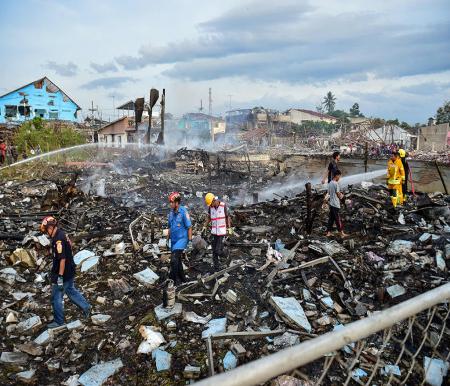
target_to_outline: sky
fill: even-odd
[[[2,1],[0,15],[1,51],[0,95],[46,75],[82,107],[81,118],[86,116],[92,101],[100,110],[104,119],[112,119],[117,113],[113,107],[138,97],[148,97],[150,88],[166,89],[166,111],[180,117],[183,113],[199,111],[201,101],[208,113],[208,89],[212,89],[212,113],[221,116],[229,109],[263,106],[283,111],[289,108],[315,109],[329,90],[336,95],[336,108],[348,111],[355,101],[359,104],[361,112],[367,116],[405,121],[411,124],[426,122],[446,100],[450,100],[450,0],[379,0],[375,1],[287,0],[268,1],[254,0],[169,0],[165,1],[143,0],[96,0],[23,0],[19,1]]]

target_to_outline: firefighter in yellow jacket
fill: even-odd
[[[392,203],[395,208],[398,205],[402,205],[403,203],[402,185],[405,179],[405,171],[398,152],[393,152],[388,162],[387,175],[387,183]]]

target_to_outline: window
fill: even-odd
[[[56,111],[50,111],[49,114],[49,119],[58,119],[58,112]]]
[[[5,105],[5,117],[8,118],[15,118],[17,114],[17,106],[13,105]]]
[[[46,110],[44,109],[35,109],[35,116],[38,117],[44,118],[46,113]]]
[[[19,114],[22,116],[26,116],[26,117],[30,116],[30,106],[26,106],[20,105],[18,107]]]

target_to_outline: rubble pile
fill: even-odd
[[[348,188],[342,212],[348,238],[324,238],[327,210],[322,191],[231,208],[235,233],[226,240],[227,256],[221,260],[222,270],[215,273],[207,237],[201,231],[205,210],[201,201],[206,189],[233,196],[239,185],[221,186],[221,180],[210,180],[207,170],[200,170],[205,156],[182,151],[174,157],[183,171],[167,168],[167,162],[137,163],[125,157],[120,166],[61,168],[48,179],[10,180],[0,186],[0,293],[2,301],[0,308],[0,383],[5,385],[18,383],[81,385],[124,384],[183,384],[234,367],[320,335],[422,293],[447,281],[450,264],[450,198],[441,194],[419,195],[400,211],[388,208],[388,192],[383,187],[367,184]],[[77,271],[76,284],[94,308],[88,320],[68,301],[65,306],[66,325],[54,329],[46,329],[52,318],[48,273],[51,261],[48,250],[50,240],[38,232],[39,221],[48,214],[57,217],[73,242]],[[163,306],[163,292],[168,278],[170,254],[166,246],[167,192],[178,190],[189,207],[193,224],[194,252],[184,259],[188,282],[177,288],[174,304],[169,308]],[[326,383],[340,384],[345,380],[346,372],[335,368]],[[385,359],[387,366],[400,348],[392,344]],[[450,337],[444,334],[441,344],[448,353]],[[315,369],[308,366],[310,378],[315,378]],[[188,166],[194,166],[193,174],[186,172]],[[433,328],[440,328],[438,318]],[[186,157],[182,167],[179,158]]]

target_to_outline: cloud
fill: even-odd
[[[119,70],[113,61],[111,61],[103,64],[101,64],[92,62],[90,63],[90,67],[96,71],[97,73],[116,72]]]
[[[118,87],[125,83],[132,82],[136,82],[137,79],[127,76],[119,76],[115,77],[107,77],[95,79],[86,83],[81,86],[81,88],[89,90],[97,89],[99,88],[110,89]]]
[[[68,64],[57,63],[54,61],[48,61],[45,67],[49,69],[54,71],[57,74],[62,76],[71,77],[76,76],[78,73],[78,67],[75,63],[71,62],[66,63]]]
[[[450,44],[449,13],[438,20],[425,20],[419,23],[408,20],[406,9],[404,19],[386,17],[391,10],[376,12],[356,10],[338,14],[327,13],[326,8],[320,9],[304,1],[280,1],[275,8],[260,1],[228,11],[222,15],[198,25],[199,37],[171,43],[161,46],[143,45],[135,56],[124,55],[115,59],[125,70],[134,70],[157,64],[172,65],[162,73],[170,78],[196,81],[235,77],[303,83],[341,78],[352,79],[363,76],[369,72],[383,77],[392,77],[440,72],[450,69]]]

